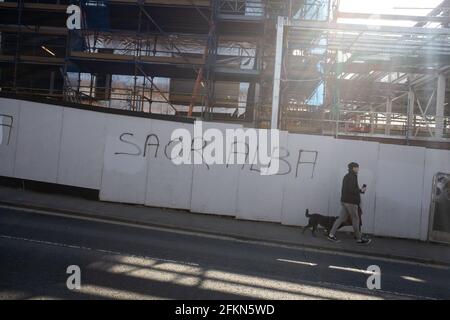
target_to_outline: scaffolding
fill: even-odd
[[[261,63],[259,53],[266,24],[270,23],[271,15],[265,0],[127,0],[51,1],[7,0],[0,3],[0,29],[2,40],[0,59],[2,92],[40,96],[77,103],[132,110],[138,112],[163,113],[233,121],[254,121],[256,86],[260,85]],[[68,31],[65,25],[67,5],[76,3],[82,10],[81,30]]]
[[[450,130],[449,84],[450,64],[450,9],[450,1],[444,1],[426,16],[379,15],[339,12],[339,2],[330,3],[330,11],[326,21],[299,19],[293,16],[283,21],[284,46],[280,61],[282,62],[279,113],[272,115],[278,121],[274,125],[291,132],[311,133],[353,138],[368,138],[384,142],[387,138],[400,143],[410,143],[414,141],[425,141],[444,142],[443,147],[449,148]],[[359,24],[338,22],[338,19],[376,19],[376,23]],[[386,26],[382,20],[415,22],[413,26]]]
[[[209,120],[237,122],[260,128],[276,127],[293,132],[370,139],[390,139],[399,143],[409,143],[416,140],[450,142],[449,84],[450,64],[450,2],[445,0],[426,16],[376,15],[377,20],[413,21],[415,25],[406,27],[391,27],[380,24],[343,24],[339,19],[374,19],[371,14],[340,12],[339,0],[10,0],[0,1],[0,82],[1,94],[39,97],[71,103],[198,118]],[[66,26],[68,4],[76,4],[82,9],[82,29],[69,31]]]

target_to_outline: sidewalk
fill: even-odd
[[[349,234],[343,234],[339,236],[343,241],[337,244],[327,241],[321,232],[317,232],[317,238],[312,237],[308,231],[303,235],[300,228],[273,223],[239,220],[229,217],[192,213],[185,211],[97,201],[57,194],[49,194],[0,186],[0,205],[18,206],[44,210],[55,211],[61,213],[133,223],[143,225],[164,227],[231,237],[246,240],[262,241],[332,251],[336,251],[380,257],[405,260],[413,262],[430,263],[450,266],[450,246],[410,240],[376,237],[370,246],[362,246],[356,245]]]

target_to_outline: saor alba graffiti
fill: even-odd
[[[123,144],[124,148],[114,152],[114,155],[121,156],[126,156],[145,157],[149,156],[156,158],[161,155],[169,161],[173,161],[173,157],[183,157],[183,148],[178,148],[176,152],[172,152],[174,147],[182,143],[182,138],[171,139],[166,143],[162,143],[160,137],[155,133],[150,133],[146,135],[144,139],[140,139],[131,132],[125,132],[120,134],[118,138]],[[280,163],[280,168],[276,175],[289,175],[295,168],[295,178],[298,178],[305,168],[309,168],[311,173],[309,177],[310,179],[314,178],[315,171],[318,160],[319,152],[315,150],[298,149],[294,162],[289,160],[290,154],[289,150],[283,147],[279,147],[279,154],[277,159]],[[247,160],[250,155],[248,143],[243,143],[243,148],[240,149],[232,146],[227,154],[225,163],[224,164],[227,168],[231,165],[236,164],[229,160],[235,155],[241,154]],[[192,138],[190,142],[190,147],[188,152],[193,153],[197,153],[203,157],[203,151],[210,142],[203,140],[203,144],[196,144],[194,140],[197,138]],[[245,164],[241,164],[241,171],[247,167],[251,171],[261,173],[256,163],[250,163]],[[210,165],[206,162],[202,162],[209,171]],[[235,141],[230,143],[237,146],[238,142]]]

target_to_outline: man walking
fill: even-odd
[[[364,193],[366,191],[366,187],[364,184],[362,189],[359,188],[357,175],[359,170],[359,165],[354,162],[348,163],[348,172],[343,178],[341,198],[342,209],[339,218],[334,223],[332,228],[328,236],[328,239],[333,242],[339,242],[339,240],[334,236],[339,226],[348,219],[349,215],[351,219],[353,228],[358,244],[369,244],[372,240],[363,238],[360,229],[360,225],[358,211],[358,207],[360,203],[360,193]]]

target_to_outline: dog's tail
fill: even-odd
[[[309,213],[309,209],[306,209],[305,216],[309,218],[311,215]]]

